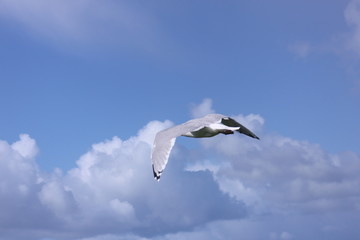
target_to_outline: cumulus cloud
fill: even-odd
[[[205,98],[202,102],[202,103],[195,105],[193,105],[191,112],[192,117],[197,118],[199,118],[204,116],[207,114],[213,113],[215,112],[212,108],[212,100],[208,98]]]
[[[197,149],[188,149],[179,143],[175,145],[167,168],[160,182],[154,181],[151,170],[150,155],[152,142],[156,132],[172,125],[170,121],[151,121],[128,140],[117,137],[92,145],[91,149],[80,157],[76,167],[65,173],[58,169],[51,173],[44,173],[38,170],[35,160],[37,150],[36,141],[27,135],[21,135],[19,141],[12,144],[0,141],[0,238],[13,239],[33,238],[38,239],[80,239],[84,240],[107,239],[237,239],[239,235],[247,239],[335,239],[340,236],[352,237],[360,233],[355,220],[360,210],[360,178],[358,173],[360,169],[360,157],[352,152],[333,154],[326,152],[318,145],[268,133],[264,129],[264,119],[258,114],[240,115],[232,116],[261,136],[261,141],[242,135],[220,136],[201,140]],[[194,108],[193,114],[199,114],[212,108],[211,101]]]
[[[181,161],[187,162],[180,156],[173,156],[173,164],[167,170],[167,180],[159,183],[153,180],[150,161],[150,150],[153,139],[157,131],[170,125],[169,121],[161,122],[153,121],[139,131],[139,135],[124,141],[116,137],[108,141],[93,145],[92,150],[81,157],[77,163],[78,167],[70,171],[63,179],[67,189],[72,192],[80,209],[84,225],[96,229],[99,233],[118,232],[134,229],[146,235],[150,235],[177,229],[185,229],[212,219],[242,217],[245,213],[242,202],[234,202],[219,190],[210,173],[197,174],[184,172]],[[202,202],[203,197],[207,195],[212,196],[206,202]],[[97,223],[97,219],[105,219],[100,227]],[[224,203],[224,206],[217,207],[217,203]],[[232,211],[232,206],[238,209]],[[198,211],[193,211],[196,207]]]
[[[46,227],[57,222],[48,209],[44,208],[37,195],[40,190],[43,179],[37,167],[34,159],[35,154],[38,150],[35,141],[26,134],[21,134],[19,140],[12,144],[10,144],[5,141],[0,141],[0,229],[0,238],[5,239],[12,239],[11,234],[22,229],[37,229],[41,226]],[[34,221],[35,217],[38,220]]]
[[[38,152],[38,148],[37,148],[35,140],[31,139],[28,134],[21,134],[20,136],[20,140],[16,142],[11,145],[12,149],[16,151],[18,153],[24,158],[30,159],[34,157]]]
[[[8,226],[13,218],[14,227],[21,227],[17,222],[16,212],[21,210],[12,198],[20,198],[24,207],[28,205],[29,197],[22,196],[31,195],[33,211],[23,217],[29,222],[37,225],[50,233],[49,237],[60,239],[64,238],[60,231],[65,229],[70,235],[97,236],[125,235],[134,231],[141,236],[150,236],[185,229],[217,219],[227,219],[240,218],[246,215],[244,204],[240,202],[235,202],[220,190],[209,172],[196,173],[183,171],[187,159],[182,159],[179,149],[173,157],[173,164],[167,169],[168,175],[166,181],[157,182],[153,179],[150,160],[150,151],[152,142],[156,132],[171,125],[169,121],[162,122],[152,121],[139,131],[138,135],[125,140],[115,137],[109,140],[93,145],[90,151],[81,156],[77,163],[77,167],[64,174],[59,169],[51,174],[43,174],[38,171],[34,160],[23,156],[24,152],[15,150],[13,146],[22,146],[30,152],[37,148],[34,140],[28,136],[11,145],[1,141],[1,163],[4,164],[1,185],[3,193],[0,203],[4,208],[2,213],[4,226]],[[43,218],[38,219],[37,214],[44,213]],[[13,172],[7,171],[5,167],[12,168]],[[43,224],[50,219],[54,222]],[[15,192],[13,185],[17,187]]]
[[[360,184],[360,180],[351,169],[360,169],[359,156],[349,152],[336,155],[330,154],[322,150],[318,145],[279,136],[266,136],[261,137],[261,142],[253,142],[246,141],[238,136],[233,141],[217,138],[202,143],[208,149],[213,149],[229,164],[218,169],[215,175],[223,190],[245,202],[253,201],[252,205],[257,206],[266,211],[290,212],[295,210],[302,213],[317,213],[344,210],[358,210],[357,204],[360,199],[360,191],[356,186]]]
[[[38,197],[40,201],[44,206],[49,208],[56,216],[62,218],[66,218],[73,213],[76,209],[76,204],[73,197],[72,193],[68,190],[66,190],[62,184],[58,181],[48,181],[42,185],[41,189],[38,193]]]
[[[119,235],[105,234],[107,235],[101,235],[93,237],[85,238],[80,239],[82,240],[149,240],[149,238],[142,237],[131,234]]]

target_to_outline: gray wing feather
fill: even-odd
[[[224,116],[219,114],[210,114],[202,118],[194,119],[179,125],[158,132],[155,138],[152,150],[151,156],[153,168],[154,177],[158,180],[168,161],[169,156],[172,149],[175,143],[176,137],[178,137],[189,132],[193,131],[213,123],[220,122]]]
[[[192,124],[186,123],[166,129],[157,133],[154,142],[152,150],[152,154],[151,158],[152,160],[154,177],[158,180],[168,161],[169,156],[172,149],[175,143],[176,138],[190,131],[192,131],[200,127],[198,124]]]

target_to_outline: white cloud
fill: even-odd
[[[254,205],[259,204],[260,207],[267,206],[267,210],[278,211],[318,212],[356,209],[356,203],[360,198],[360,192],[356,186],[360,184],[360,178],[354,175],[351,169],[360,169],[360,157],[352,153],[343,153],[336,156],[337,161],[334,165],[334,156],[325,152],[317,145],[299,141],[279,136],[270,136],[264,135],[259,143],[247,141],[241,136],[234,136],[234,140],[230,141],[225,139],[215,138],[208,141],[202,141],[207,150],[213,149],[220,155],[223,161],[227,161],[231,164],[219,168],[215,174],[220,186],[229,186],[229,182],[236,185],[221,189],[238,198],[244,197],[244,201],[248,203],[252,198]],[[239,148],[242,150],[232,150]]]
[[[325,214],[316,215],[312,214],[309,215],[281,215],[277,216],[267,215],[259,216],[253,218],[238,220],[215,221],[198,227],[190,231],[180,231],[176,233],[171,233],[153,238],[157,240],[172,240],[176,239],[203,240],[228,239],[238,239],[240,235],[242,239],[252,240],[265,239],[274,240],[297,239],[311,239],[316,240],[320,239],[335,240],[345,237],[348,239],[356,239],[360,231],[357,229],[356,214],[348,214],[333,216]],[[336,219],[336,217],[341,217],[341,219]]]
[[[82,240],[149,240],[149,238],[142,237],[131,234],[119,235],[108,234],[104,235],[101,235],[93,237],[79,239]]]
[[[306,42],[296,42],[288,46],[289,51],[293,53],[297,57],[302,59],[308,57],[308,56],[310,53],[311,47],[310,49],[310,44]]]
[[[27,158],[33,158],[38,152],[38,148],[37,148],[35,140],[31,139],[28,134],[21,134],[20,136],[20,140],[12,144],[12,149],[13,149],[19,153],[22,157]]]
[[[223,192],[227,193],[232,197],[236,198],[237,200],[242,201],[249,206],[251,206],[260,202],[260,199],[258,195],[255,190],[248,187],[245,187],[243,183],[237,180],[230,179],[224,178],[226,179],[217,179],[218,183],[219,183],[219,187]]]
[[[127,222],[130,219],[135,219],[134,209],[132,205],[126,201],[121,201],[118,199],[114,199],[110,201],[110,205],[111,207],[117,215],[121,218],[125,218]]]
[[[245,116],[241,114],[240,114],[236,116],[232,116],[234,119],[240,122],[248,128],[252,130],[253,131],[261,131],[262,128],[265,122],[264,118],[257,114],[250,114]]]
[[[173,123],[171,121],[167,120],[164,122],[156,121],[152,121],[149,123],[148,123],[147,127],[142,129],[138,132],[139,140],[144,142],[151,146],[152,146],[155,136],[155,134],[159,131],[169,127],[173,126]]]
[[[197,105],[193,105],[191,112],[192,117],[197,118],[199,118],[204,116],[207,114],[213,113],[215,112],[212,108],[212,100],[208,98],[204,98],[206,99],[203,99],[202,103],[201,103]]]
[[[351,0],[344,11],[345,19],[348,24],[352,29],[351,35],[350,36],[346,44],[349,49],[354,51],[358,54],[360,54],[360,1],[358,0]]]
[[[33,158],[38,150],[35,141],[28,136],[23,134],[17,142],[10,144],[4,141],[0,141],[0,229],[0,238],[5,239],[14,239],[13,232],[17,232],[21,229],[38,229],[42,226],[47,227],[57,221],[46,208],[44,208],[37,195],[40,189],[42,180],[41,174],[38,170],[35,162]]]
[[[124,140],[118,137],[92,145],[91,149],[80,157],[75,168],[66,173],[56,170],[51,174],[42,173],[38,169],[34,160],[37,149],[36,142],[27,135],[21,135],[20,140],[12,144],[0,140],[0,238],[13,239],[31,238],[70,239],[222,239],[235,239],[240,235],[247,239],[317,239],[321,238],[334,239],[340,235],[353,236],[359,232],[354,219],[359,215],[360,156],[351,152],[329,154],[318,145],[285,137],[266,133],[263,129],[264,120],[260,115],[251,114],[246,116],[238,115],[236,119],[260,135],[261,141],[243,135],[221,136],[203,140],[197,149],[188,149],[180,144],[176,145],[161,182],[153,181],[150,159],[151,144],[156,132],[171,125],[171,121],[151,121],[134,136]],[[197,109],[213,109],[210,104]]]
[[[61,182],[55,181],[49,181],[43,185],[41,189],[38,194],[39,199],[43,205],[49,208],[56,215],[61,218],[65,218],[76,211],[76,204],[73,197],[71,192],[65,189]]]
[[[167,169],[166,180],[159,183],[153,180],[150,161],[150,149],[156,132],[171,125],[169,121],[161,122],[153,121],[139,131],[138,135],[123,141],[116,137],[107,141],[93,145],[92,149],[81,157],[77,163],[78,167],[69,171],[61,180],[65,187],[73,196],[79,209],[73,217],[76,216],[77,222],[72,224],[91,229],[99,234],[110,232],[119,233],[134,229],[145,234],[155,234],[180,229],[185,229],[217,218],[224,219],[244,216],[243,204],[231,201],[227,196],[220,191],[210,173],[201,173],[187,172],[183,170],[186,163],[181,156],[172,155],[172,163]],[[212,196],[207,201],[203,202],[204,195]],[[96,223],[102,218],[102,226]],[[216,207],[219,203],[225,205]],[[231,210],[237,206],[237,210]],[[193,211],[196,207],[197,211]]]
[[[0,16],[6,19],[17,23],[24,27],[27,31],[35,37],[47,40],[52,43],[63,46],[83,46],[101,43],[101,46],[108,44],[112,46],[115,45],[135,46],[142,49],[149,49],[157,42],[153,40],[157,31],[155,20],[139,8],[135,8],[133,4],[125,1],[109,1],[79,0],[75,1],[69,0],[54,0],[50,1],[44,0],[31,1],[23,0],[0,0]]]
[[[293,239],[293,235],[287,232],[282,232],[280,235],[280,239],[284,240],[288,240]]]
[[[277,232],[271,232],[270,235],[270,239],[272,240],[276,240],[280,239],[281,240],[288,240],[293,239],[293,235],[287,232],[275,233]]]

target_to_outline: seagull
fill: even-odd
[[[221,133],[225,135],[234,134],[235,131],[256,139],[260,139],[254,133],[233,119],[221,114],[207,114],[206,116],[190,120],[182,124],[174,126],[158,132],[155,137],[151,154],[152,166],[154,178],[159,181],[160,177],[166,166],[171,150],[175,143],[176,137],[183,136],[197,138],[204,138],[216,136]]]

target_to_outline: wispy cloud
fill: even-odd
[[[55,0],[51,1],[41,0],[34,1],[18,0],[0,0],[0,16],[23,26],[26,31],[36,38],[44,39],[49,42],[57,45],[66,46],[101,45],[121,46],[136,47],[149,50],[155,43],[154,38],[157,29],[155,20],[145,12],[125,1],[97,1],[91,0],[87,1],[81,0],[76,1],[66,0]]]
[[[347,6],[344,12],[345,19],[348,24],[351,28],[352,32],[351,32],[349,37],[346,42],[347,48],[359,54],[360,54],[360,1],[358,0],[351,0]]]
[[[310,44],[306,42],[298,42],[291,44],[288,48],[290,52],[291,52],[297,57],[302,59],[308,57],[308,56],[310,53],[311,47],[310,49]]]
[[[50,174],[39,171],[35,161],[37,149],[35,140],[26,135],[21,135],[20,140],[12,144],[0,141],[0,216],[1,236],[10,239],[20,239],[25,235],[30,238],[75,239],[91,240],[100,239],[216,239],[218,235],[229,240],[241,235],[249,239],[294,239],[298,238],[317,239],[322,236],[332,236],[358,234],[359,229],[349,223],[359,212],[360,158],[357,154],[350,152],[331,154],[325,151],[318,145],[268,133],[264,129],[264,119],[256,114],[232,116],[260,134],[261,142],[240,135],[222,136],[201,140],[199,148],[190,150],[177,144],[172,152],[168,166],[160,183],[153,180],[150,161],[150,150],[155,133],[173,124],[169,121],[151,121],[133,136],[126,140],[116,137],[93,145],[77,162],[77,167],[63,174],[59,168]],[[192,114],[199,114],[206,110],[212,109],[211,100],[206,100],[196,107]]]

